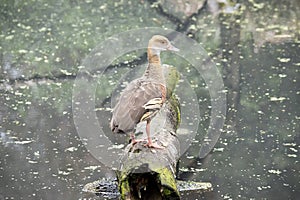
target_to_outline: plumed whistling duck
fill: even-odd
[[[137,124],[143,121],[146,121],[147,142],[146,146],[153,148],[162,149],[163,147],[152,141],[150,134],[150,123],[151,121],[159,111],[166,100],[166,86],[159,52],[168,50],[171,51],[180,51],[175,47],[174,47],[166,37],[159,35],[154,35],[149,42],[147,51],[148,57],[148,66],[142,77],[136,79],[129,83],[122,93],[117,103],[112,112],[112,117],[110,125],[112,131],[116,133],[129,133],[131,136],[131,143],[134,144],[138,142],[135,138],[135,129]]]

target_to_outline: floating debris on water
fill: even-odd
[[[281,62],[285,63],[290,61],[292,59],[288,58],[282,58],[278,57],[277,59]]]
[[[269,186],[260,186],[256,188],[259,190],[259,191],[269,189],[272,187],[268,185]]]
[[[15,144],[28,144],[34,142],[31,140],[26,140],[22,141],[14,141]]]
[[[98,165],[94,166],[90,166],[83,168],[89,170],[94,170],[98,168],[100,168],[100,166]]]
[[[288,157],[292,158],[296,158],[298,156],[295,154],[287,154]]]
[[[281,101],[286,100],[286,97],[270,97],[270,101]]]
[[[223,152],[224,150],[224,148],[215,148],[214,147],[213,152]]]
[[[61,175],[66,175],[64,176],[71,174],[72,172],[71,173],[72,170],[65,171],[61,170],[58,170],[58,174]]]
[[[189,181],[185,181],[177,180],[177,186],[179,191],[191,191],[200,190],[207,191],[212,190],[212,184],[208,182],[201,182]]]
[[[277,174],[278,175],[282,173],[282,171],[281,171],[277,169],[278,170],[272,169],[267,171],[272,174]]]
[[[66,151],[73,152],[78,150],[78,148],[74,147],[70,147],[64,150]]]

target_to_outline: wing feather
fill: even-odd
[[[136,79],[128,85],[122,93],[119,100],[114,108],[112,112],[113,113],[111,123],[111,129],[115,132],[131,132],[139,122],[143,119],[148,119],[145,115],[143,118],[144,113],[148,113],[146,115],[153,117],[154,112],[152,115],[149,114],[149,109],[147,109],[147,102],[149,106],[155,107],[156,113],[158,106],[151,105],[156,101],[151,99],[161,98],[162,100],[163,96],[162,85],[151,81],[147,81],[139,79]]]

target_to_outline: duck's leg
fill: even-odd
[[[135,139],[135,134],[133,131],[130,135],[131,140],[131,144],[133,145],[139,142],[142,142],[146,140],[141,139]]]
[[[150,135],[150,124],[151,120],[147,120],[146,129],[146,130],[148,141],[146,145],[147,146],[151,148],[161,149],[165,148],[161,146],[156,143],[153,143]]]

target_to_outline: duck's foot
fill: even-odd
[[[145,142],[147,140],[143,139],[131,139],[131,144],[134,145],[137,143],[141,142]]]
[[[158,149],[163,149],[166,147],[161,146],[156,143],[151,142],[153,141],[148,141],[147,144],[145,144],[146,147]]]
[[[133,132],[130,136],[130,142],[132,145],[132,146],[136,144],[137,143],[141,142],[145,142],[147,140],[143,139],[136,139],[134,134]]]

